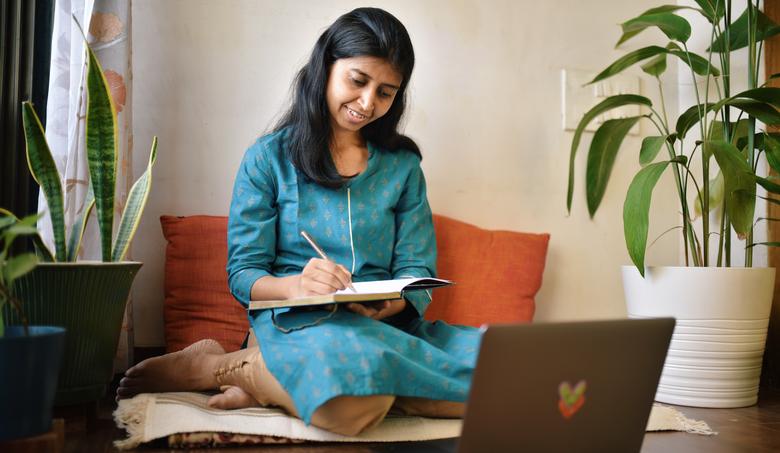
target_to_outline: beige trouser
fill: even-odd
[[[406,414],[443,418],[461,418],[464,410],[464,403],[387,395],[371,395],[369,396],[339,396],[331,399],[316,409],[312,416],[311,423],[318,427],[344,435],[353,436],[378,425],[393,405]],[[251,332],[247,349],[227,354],[215,374],[218,384],[237,386],[249,394],[263,406],[279,406],[292,415],[301,418],[289,394],[267,368],[253,333]]]

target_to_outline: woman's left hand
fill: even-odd
[[[346,308],[355,313],[378,320],[380,320],[397,314],[404,310],[406,306],[406,299],[396,299],[394,300],[373,302],[367,303],[352,303],[346,304]]]

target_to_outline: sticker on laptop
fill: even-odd
[[[558,389],[559,397],[558,408],[564,418],[569,419],[585,404],[585,393],[587,386],[586,380],[580,380],[573,388],[568,381],[561,382]]]

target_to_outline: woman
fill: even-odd
[[[341,17],[320,36],[308,62],[295,78],[293,104],[276,129],[248,148],[236,178],[228,225],[229,283],[234,297],[246,306],[250,300],[274,300],[329,293],[345,288],[353,281],[435,276],[436,244],[417,145],[396,131],[405,108],[405,94],[414,64],[413,48],[404,26],[391,14],[376,8],[359,8]],[[218,343],[206,339],[179,352],[147,360],[128,370],[117,391],[118,399],[149,391],[222,390],[208,401],[211,406],[226,409],[262,405],[278,406],[307,423],[344,435],[355,435],[379,423],[393,406],[405,413],[434,417],[462,417],[480,336],[477,329],[428,322],[421,318],[431,298],[423,292],[409,294],[403,299],[370,304],[353,304],[325,309],[273,309],[250,311],[250,338],[248,348],[227,355]],[[313,236],[333,261],[318,259],[299,233],[303,229]]]

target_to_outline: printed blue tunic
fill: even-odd
[[[229,218],[228,237],[228,263],[229,285],[234,296],[246,307],[254,281],[266,275],[285,276],[299,273],[315,253],[298,232],[304,230],[311,234],[332,260],[352,271],[354,281],[435,276],[436,246],[431,214],[419,157],[408,151],[391,152],[368,144],[369,157],[366,170],[339,189],[325,188],[309,180],[292,165],[285,151],[285,130],[263,136],[247,150],[236,177]],[[303,420],[308,424],[315,409],[332,397],[386,394],[465,402],[471,380],[481,334],[477,329],[421,319],[431,297],[424,291],[406,295],[408,312],[380,321],[354,313],[342,307],[336,311],[293,309],[255,310],[249,313],[250,321],[269,369],[291,396]]]

